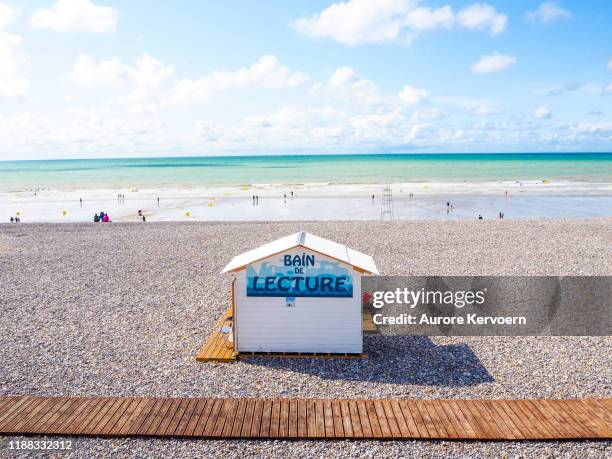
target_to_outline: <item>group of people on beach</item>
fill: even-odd
[[[21,221],[19,216],[13,217],[11,215],[10,219],[10,223],[20,223]]]
[[[93,220],[95,222],[111,222],[109,215],[106,213],[101,211],[101,212],[95,214]]]

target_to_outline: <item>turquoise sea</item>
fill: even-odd
[[[255,184],[288,184],[321,183],[340,184],[430,182],[473,182],[547,180],[612,182],[612,153],[573,153],[567,154],[547,153],[521,154],[396,154],[265,156],[181,157],[122,159],[98,159],[0,162],[0,192],[15,192],[34,189],[72,190],[77,189],[109,189],[127,187],[200,187]]]

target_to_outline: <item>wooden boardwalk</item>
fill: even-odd
[[[236,361],[238,357],[258,357],[262,356],[291,358],[298,357],[302,358],[307,357],[340,358],[361,358],[368,357],[364,354],[319,354],[297,353],[255,353],[239,354],[235,352],[233,341],[230,337],[231,333],[223,333],[222,328],[230,324],[233,326],[233,309],[231,305],[222,315],[217,322],[212,332],[196,355],[196,360],[202,362],[232,362]],[[373,321],[371,312],[365,307],[362,312],[362,325],[364,334],[370,334],[377,333],[377,328]]]
[[[612,399],[546,400],[354,400],[231,398],[173,398],[0,396],[0,435],[15,435],[148,436],[165,437],[283,439],[418,439],[524,440],[612,439]]]

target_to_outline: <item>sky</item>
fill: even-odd
[[[612,151],[612,2],[605,0],[565,1],[421,1],[415,0],[269,1],[107,0],[0,0],[0,160],[246,154],[441,152],[503,152]]]

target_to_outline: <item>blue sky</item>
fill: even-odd
[[[233,2],[70,0],[0,1],[0,160],[15,159],[285,153],[403,152],[611,151],[612,139],[612,1],[498,1],[478,2],[387,0]]]

